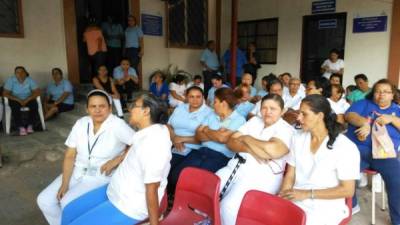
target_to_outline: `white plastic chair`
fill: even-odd
[[[385,184],[383,180],[378,172],[370,169],[367,169],[363,171],[363,172],[369,175],[372,175],[373,177],[372,182],[372,186],[371,191],[372,191],[371,210],[371,224],[374,225],[375,225],[376,221],[376,217],[375,213],[376,209],[375,204],[376,200],[375,193],[380,192],[382,193],[382,200],[381,209],[383,212],[386,208],[385,189]],[[374,179],[380,180],[381,183],[374,182]],[[380,185],[380,189],[376,186]],[[379,175],[379,179],[378,177]]]
[[[10,133],[11,125],[11,107],[9,106],[9,102],[8,98],[4,97],[4,111],[5,113],[4,120],[3,124],[5,124],[5,130],[7,135],[11,134]],[[39,95],[36,99],[38,107],[38,111],[41,122],[42,128],[44,131],[46,128],[46,124],[45,126],[44,118],[43,109],[40,97]]]

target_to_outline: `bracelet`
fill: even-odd
[[[310,197],[313,201],[314,197],[314,189],[311,189],[311,195]]]

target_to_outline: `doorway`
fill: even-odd
[[[335,49],[339,50],[340,54],[339,58],[344,59],[346,29],[346,21],[347,13],[337,13],[333,14],[328,14],[305,16],[303,18],[303,31],[302,48],[301,69],[300,73],[302,82],[306,82],[309,80],[322,77],[320,72],[321,64],[328,58],[330,50]]]
[[[100,27],[107,19],[110,16],[118,23],[122,25],[125,30],[126,26],[126,19],[129,13],[129,1],[127,0],[75,0],[76,29],[77,41],[78,64],[79,66],[79,79],[80,83],[91,83],[91,78],[96,71],[91,71],[90,67],[89,58],[87,53],[87,49],[86,44],[83,40],[83,34],[85,29],[88,24],[90,18],[94,18],[97,23]],[[113,71],[109,71],[110,76]]]

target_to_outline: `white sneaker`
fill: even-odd
[[[365,187],[368,185],[368,178],[366,173],[360,173],[360,180],[358,184],[359,189],[360,188]]]
[[[352,215],[354,215],[358,213],[358,211],[359,213],[361,209],[360,208],[359,204],[358,204],[352,208]]]

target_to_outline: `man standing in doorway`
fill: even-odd
[[[204,93],[208,93],[208,91],[211,87],[211,79],[213,75],[217,73],[220,65],[219,62],[217,53],[215,51],[215,41],[211,40],[207,42],[207,47],[203,52],[200,59],[200,62],[203,67],[204,90]]]
[[[132,67],[137,71],[138,71],[138,65],[140,61],[141,57],[143,57],[144,48],[143,41],[143,33],[141,29],[137,24],[137,20],[136,19],[133,15],[129,15],[128,18],[128,26],[125,31],[125,55],[130,61]]]

